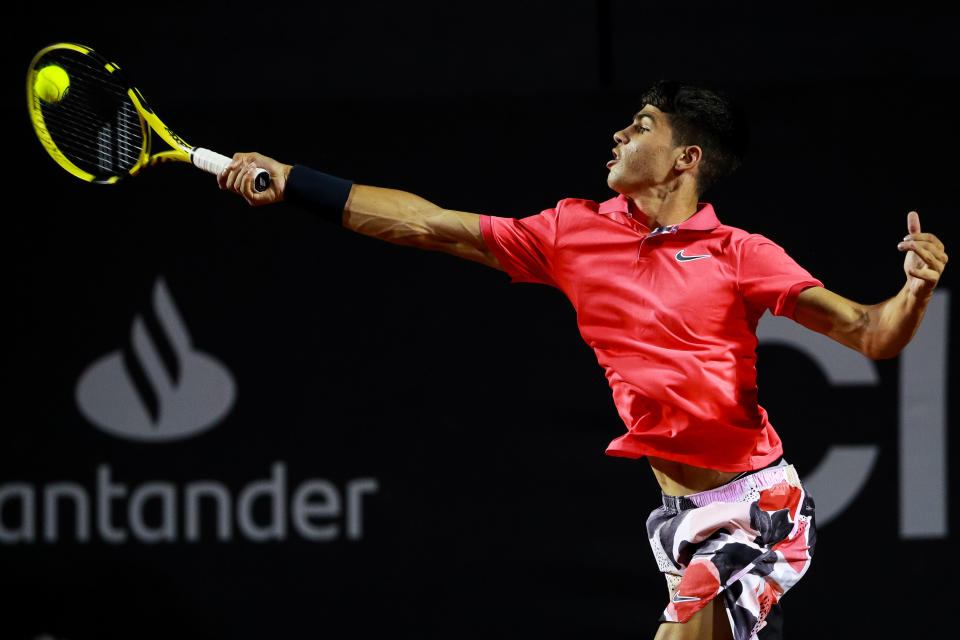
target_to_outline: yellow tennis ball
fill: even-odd
[[[34,86],[34,91],[42,100],[52,103],[62,100],[69,88],[70,82],[68,74],[62,67],[55,65],[49,65],[41,69],[37,72]]]

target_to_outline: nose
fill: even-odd
[[[625,134],[623,130],[618,130],[613,135],[613,139],[619,144],[624,144],[627,140]]]

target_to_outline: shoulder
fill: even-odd
[[[755,242],[759,239],[765,239],[762,235],[750,232],[741,228],[725,224],[720,224],[713,232],[724,235],[739,243],[750,242]]]
[[[579,223],[587,224],[592,219],[603,212],[603,204],[592,200],[571,197],[559,200],[553,207],[543,210],[539,215],[554,220],[556,225],[567,227],[571,225],[577,227]]]
[[[781,246],[766,236],[728,225],[721,225],[710,232],[715,239],[719,241],[728,259],[737,266],[738,271],[744,268],[765,268],[775,264],[788,262],[792,259]]]
[[[557,217],[561,212],[565,215],[590,214],[596,214],[600,212],[602,203],[590,200],[578,198],[564,198],[556,202],[554,206],[542,209],[539,213],[524,215],[514,218],[516,220],[522,220],[537,216]],[[510,219],[510,216],[500,216],[501,218]],[[488,216],[493,218],[498,216]]]
[[[727,238],[729,243],[739,251],[743,252],[748,251],[757,251],[766,248],[771,248],[783,251],[782,247],[771,239],[761,234],[751,232],[740,228],[727,225],[720,225],[714,232],[721,234]]]
[[[555,209],[559,211],[561,210],[572,213],[590,213],[594,214],[599,213],[602,203],[592,200],[580,198],[570,197],[559,200],[556,205]]]

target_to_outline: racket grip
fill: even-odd
[[[198,147],[193,149],[191,156],[191,160],[194,165],[200,169],[217,175],[231,164],[232,159],[223,155],[207,149]],[[254,189],[258,192],[263,192],[270,186],[270,175],[266,170],[258,168],[255,173],[254,180]]]

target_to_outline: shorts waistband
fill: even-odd
[[[716,502],[737,502],[745,495],[755,490],[759,491],[783,482],[800,487],[799,478],[793,465],[785,465],[777,467],[766,468],[711,490],[684,496],[673,496],[662,494],[663,506],[674,511],[681,511],[704,506]]]

